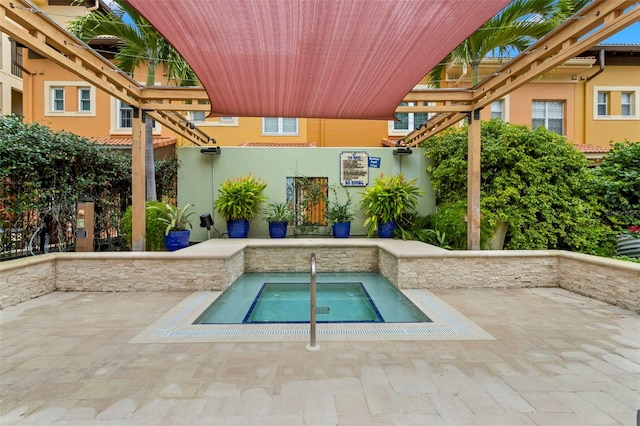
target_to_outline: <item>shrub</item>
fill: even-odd
[[[592,174],[594,178],[593,183],[594,192],[599,195],[599,201],[603,206],[605,211],[604,218],[605,222],[618,232],[626,230],[629,226],[640,225],[640,142],[625,142],[614,143],[611,151],[605,156],[601,164],[592,170]]]
[[[160,202],[146,201],[145,212],[145,246],[146,251],[160,251],[164,250],[164,238],[166,225],[158,219],[163,215],[162,211],[166,208],[164,204]],[[131,248],[132,245],[132,206],[129,206],[123,215],[120,223],[122,232]]]
[[[55,250],[66,250],[73,243],[72,232],[75,225],[75,204],[82,196],[96,201],[96,236],[101,233],[110,234],[118,228],[120,215],[127,205],[131,186],[131,163],[130,156],[107,149],[85,138],[66,132],[53,132],[50,128],[34,123],[24,123],[20,117],[13,115],[0,116],[0,217],[0,227],[21,229],[24,237],[27,241],[37,227],[37,222],[44,221],[50,224],[49,230],[52,241],[56,241]]]
[[[214,203],[214,207],[218,213],[228,220],[236,220],[241,219],[252,220],[260,211],[260,206],[266,199],[263,192],[267,185],[259,178],[255,178],[251,175],[246,176],[231,178],[222,183],[218,190],[218,197]]]
[[[608,227],[601,225],[599,213],[603,210],[589,191],[590,176],[584,155],[577,151],[565,138],[540,127],[533,130],[526,127],[493,120],[482,123],[481,138],[482,142],[481,209],[489,227],[494,228],[499,220],[507,222],[509,227],[505,245],[506,249],[564,249],[592,253],[605,245],[609,237]],[[437,195],[437,202],[439,206],[454,202],[461,203],[466,200],[467,184],[467,128],[449,130],[424,142],[425,154],[433,163],[428,169]],[[460,244],[456,240],[454,248]],[[466,224],[457,224],[466,228]]]

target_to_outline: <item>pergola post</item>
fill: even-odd
[[[467,206],[467,250],[480,250],[480,200],[481,178],[481,129],[480,110],[477,109],[469,114],[468,139],[468,153]]]
[[[146,226],[145,211],[145,148],[142,133],[145,113],[138,108],[134,107],[132,121],[132,251],[145,251],[145,230]]]

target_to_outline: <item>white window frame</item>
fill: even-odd
[[[490,106],[491,119],[498,119],[504,121],[504,100],[502,99],[498,99],[500,100],[493,101]],[[494,113],[500,115],[495,117],[494,118]],[[499,111],[498,108],[494,108],[495,106],[499,106]]]
[[[196,123],[202,123],[206,121],[206,112],[204,111],[190,111],[188,114],[189,121]],[[202,114],[202,119],[200,119],[200,117],[195,118],[198,114]]]
[[[639,112],[640,108],[640,86],[593,86],[593,120],[612,120],[616,121],[633,120],[639,120],[640,118]],[[598,106],[598,93],[606,91],[608,99],[608,108],[607,112],[611,113],[611,92],[620,92],[620,97],[622,102],[622,94],[627,93],[631,94],[630,115],[599,115]]]
[[[51,87],[50,92],[51,90],[51,100],[50,111],[54,113],[65,113],[65,87]],[[58,108],[57,105],[60,101],[62,107]]]
[[[629,117],[634,115],[637,109],[638,108],[634,108],[634,97],[635,93],[632,91],[622,91],[621,94],[621,115],[624,117]],[[629,95],[629,101],[628,103],[624,102],[623,96],[628,95]],[[627,105],[629,109],[629,113],[627,114],[624,113],[623,108]]]
[[[610,106],[609,102],[610,100],[610,91],[597,91],[595,95],[596,113],[598,117],[604,117],[609,116]],[[601,93],[604,97],[603,103],[600,101],[600,97]],[[602,105],[604,108],[604,114],[599,110]]]
[[[96,93],[95,87],[84,82],[80,81],[45,81],[44,84],[44,116],[95,117],[96,115],[95,105]],[[89,111],[79,111],[79,103],[75,111],[66,110],[67,106],[67,99],[71,89],[75,90],[79,93],[79,88],[90,88],[91,110]],[[54,110],[54,101],[53,90],[56,89],[63,89],[65,94],[64,97],[64,106],[65,110]]]
[[[401,113],[404,114],[408,114],[408,129],[397,129],[395,126],[397,122],[393,120],[388,122],[388,136],[404,136],[414,131],[417,127],[424,123],[417,123],[415,119],[415,113],[409,113]],[[415,106],[415,102],[402,102],[400,105],[406,104],[406,106]],[[427,113],[428,119],[429,119],[435,115],[434,113]],[[428,102],[424,102],[428,106],[434,105],[434,103]]]
[[[120,101],[112,96],[110,102],[111,104],[111,113],[110,134],[117,135],[132,135],[132,127],[120,127]],[[152,132],[153,135],[160,135],[162,130],[161,124],[154,120],[153,122],[154,124]],[[151,119],[149,116],[147,119]]]
[[[502,111],[502,116],[501,120],[508,123],[509,119],[510,97],[510,95],[505,95],[504,97],[493,102],[499,102],[501,103]],[[492,116],[493,112],[494,111],[490,111],[490,116]]]
[[[549,128],[549,120],[555,119],[553,120],[559,119],[556,117],[549,117],[549,105],[553,102],[557,102],[562,104],[562,133],[557,133],[560,135],[565,135],[566,131],[566,100],[560,99],[553,100],[551,99],[533,99],[531,105],[531,124],[532,130],[539,126],[533,126],[533,120],[541,118],[533,118],[533,104],[536,102],[540,102],[544,103],[544,121],[543,126],[550,131],[556,133],[555,131]]]
[[[298,136],[299,132],[299,122],[298,118],[288,117],[262,117],[262,135],[267,136]],[[295,119],[295,131],[289,132],[284,132],[284,118]],[[272,120],[277,119],[277,132],[270,132],[266,131],[266,120]]]
[[[93,110],[94,100],[92,91],[90,87],[78,87],[78,112],[82,114],[91,113]],[[83,102],[88,102],[89,109],[83,109]],[[88,99],[83,99],[83,93],[88,93]]]
[[[122,124],[123,118],[123,111],[130,111],[131,116],[129,120],[133,121],[133,108],[129,105],[119,100],[117,104],[117,128],[120,129],[132,129],[132,126],[126,126]]]

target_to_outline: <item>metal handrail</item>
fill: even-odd
[[[306,350],[314,351],[319,349],[319,347],[316,343],[316,258],[315,253],[312,253],[310,260],[311,275],[310,280],[310,344],[306,346]]]

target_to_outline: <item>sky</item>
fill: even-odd
[[[615,44],[623,44],[627,43],[636,44],[640,44],[640,22],[632,25],[624,29],[613,36],[603,41],[602,43]]]

